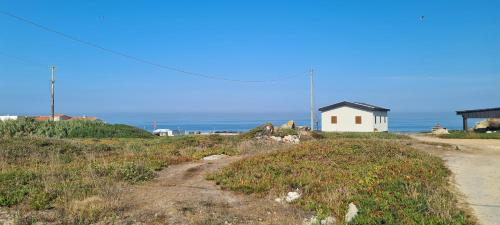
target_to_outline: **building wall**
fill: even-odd
[[[372,112],[361,110],[344,106],[332,110],[321,113],[321,130],[327,132],[339,131],[342,132],[374,132],[374,116]],[[362,124],[355,124],[355,116],[362,116]],[[337,124],[331,124],[331,116],[337,116]]]
[[[0,116],[0,121],[15,120],[19,119],[18,118],[18,116]]]
[[[381,132],[388,131],[388,127],[389,119],[387,116],[387,112],[382,112],[378,111],[373,113],[374,115],[374,128],[378,130],[377,131]],[[376,122],[375,124],[375,120],[376,118]],[[385,117],[385,121],[384,119]]]

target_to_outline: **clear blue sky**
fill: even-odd
[[[393,112],[443,112],[469,108],[500,107],[500,1],[441,1],[429,0],[407,1],[32,1],[0,1],[0,10],[14,14],[75,37],[118,51],[161,64],[195,72],[245,80],[263,80],[303,74],[305,76],[278,83],[248,84],[198,78],[140,63],[89,47],[0,14],[0,113],[49,113],[49,65],[55,64],[57,68],[57,111],[65,113],[144,112],[307,112],[309,103],[307,71],[312,67],[317,71],[316,103],[318,107],[344,100],[362,101],[391,108]]]

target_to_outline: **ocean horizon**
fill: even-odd
[[[154,123],[158,129],[163,128],[176,130],[209,132],[220,131],[230,131],[243,132],[265,123],[270,122],[276,126],[280,126],[290,120],[294,120],[298,126],[309,126],[309,115],[304,113],[98,113],[91,115],[97,117],[108,123],[117,124],[126,124],[150,131],[154,130]],[[427,113],[423,112],[413,112],[409,113],[403,112],[394,112],[389,114],[389,132],[421,132],[430,131],[432,127],[438,123],[451,130],[462,130],[462,119],[454,113],[431,112]],[[472,126],[478,120],[469,120],[469,126]]]

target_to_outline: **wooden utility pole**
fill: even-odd
[[[52,66],[51,69],[52,73],[51,86],[51,115],[52,121],[55,121],[55,86],[55,66]]]
[[[314,71],[312,68],[310,71],[310,127],[313,132],[315,129],[315,118],[314,99]]]

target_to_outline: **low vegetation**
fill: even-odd
[[[148,181],[156,176],[156,171],[173,164],[201,158],[208,155],[217,154],[224,154],[231,155],[262,148],[259,144],[248,141],[242,141],[237,137],[214,136],[189,136],[174,138],[161,138],[83,139],[56,139],[36,137],[30,137],[0,138],[0,206],[9,207],[15,207],[19,212],[18,224],[29,224],[34,221],[50,222],[51,220],[69,224],[88,224],[100,221],[105,221],[120,214],[127,205],[119,200],[122,195],[126,194],[127,186]]]
[[[60,121],[36,121],[32,118],[22,118],[18,120],[0,121],[0,137],[18,137],[33,136],[46,137],[69,138],[145,138],[152,137],[152,134],[144,130],[126,125],[117,125],[107,124],[100,121],[86,121],[82,120]]]
[[[336,217],[340,224],[345,223],[344,218],[349,203],[353,202],[360,210],[359,215],[354,219],[353,224],[473,224],[471,218],[463,211],[457,208],[457,200],[449,189],[448,177],[451,174],[440,159],[412,149],[397,140],[405,137],[388,133],[368,134],[342,133],[338,134],[323,134],[326,138],[316,141],[303,143],[287,150],[266,155],[259,155],[236,163],[218,172],[212,174],[207,177],[214,180],[224,188],[229,190],[273,198],[280,197],[290,191],[300,190],[302,197],[294,203],[308,210],[314,211],[320,218],[332,215]]]
[[[460,131],[452,131],[448,134],[439,135],[438,137],[442,138],[453,139],[500,139],[500,131],[489,133],[472,132]]]
[[[124,128],[97,122],[63,122],[9,121],[0,125],[0,207],[9,207],[18,213],[16,223],[21,224],[32,224],[36,222],[54,222],[65,224],[113,223],[129,206],[121,200],[131,186],[149,181],[157,177],[157,171],[174,164],[200,159],[206,156],[216,154],[236,155],[254,152],[260,153],[207,176],[226,189],[261,196],[281,197],[289,191],[300,190],[302,198],[293,203],[322,217],[333,215],[342,224],[348,203],[353,202],[360,208],[360,212],[353,222],[357,224],[472,224],[471,219],[462,211],[456,207],[456,199],[448,189],[449,172],[440,159],[413,150],[402,141],[407,136],[388,133],[338,133],[334,134],[312,133],[299,145],[279,144],[279,151],[268,151],[276,147],[276,143],[266,139],[254,139],[265,131],[264,125],[246,134],[238,136],[188,136],[168,138],[155,138],[129,127]],[[282,129],[277,135],[295,134],[295,130]],[[109,136],[122,138],[100,138]]]

